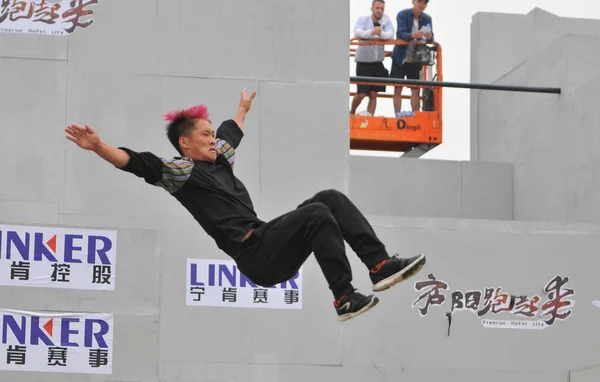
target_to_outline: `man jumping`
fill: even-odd
[[[340,322],[369,310],[379,302],[375,295],[364,296],[352,286],[352,272],[345,251],[344,239],[356,253],[367,268],[375,291],[382,291],[412,276],[426,264],[424,254],[405,259],[395,255],[390,257],[367,220],[352,202],[343,194],[334,190],[321,191],[291,211],[267,222],[260,220],[255,212],[251,199],[244,185],[234,174],[235,151],[242,139],[245,119],[257,92],[248,95],[244,88],[235,118],[222,122],[215,135],[206,106],[200,105],[166,114],[168,138],[181,157],[161,158],[150,152],[139,152],[123,147],[115,148],[100,140],[99,135],[88,126],[70,125],[66,127],[67,138],[82,148],[93,152],[117,168],[143,178],[148,184],[163,188],[179,201],[225,253],[235,261],[240,271],[254,283],[264,287],[269,287],[288,280],[296,274],[312,252],[322,270],[335,299],[334,304]]]

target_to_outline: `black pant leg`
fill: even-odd
[[[257,228],[253,233],[242,245],[238,266],[243,273],[254,282],[263,286],[271,286],[281,282],[286,281],[293,277],[312,252],[315,256],[333,294],[336,299],[352,291],[352,277],[351,268],[346,254],[342,233],[330,209],[321,203],[311,203],[272,220]]]
[[[336,221],[342,232],[344,239],[367,267],[371,269],[384,260],[390,258],[384,245],[379,239],[370,224],[365,217],[348,197],[342,193],[336,190],[324,190],[303,202],[299,207],[309,205],[312,203],[322,203],[331,211]]]

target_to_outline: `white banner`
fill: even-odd
[[[186,305],[191,306],[209,306],[247,308],[294,309],[302,309],[302,268],[296,275],[286,282],[270,287],[263,287],[253,283],[239,271],[233,260],[187,259]]]
[[[113,342],[113,332],[114,320],[112,314],[78,313],[42,313],[0,309],[0,321],[2,326],[0,349],[0,370],[96,374],[112,374]]]
[[[39,34],[50,35],[68,35],[74,32],[75,28],[86,28],[93,24],[94,20],[90,16],[95,12],[88,7],[98,3],[98,0],[64,0],[57,2],[51,2],[47,0],[0,0],[0,32],[9,33]]]
[[[115,273],[117,242],[117,236],[116,231],[103,231],[61,228],[55,227],[13,226],[0,225],[0,285],[93,290],[115,290]]]

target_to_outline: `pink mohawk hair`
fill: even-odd
[[[182,117],[186,117],[196,119],[204,119],[208,120],[209,118],[208,108],[205,105],[201,104],[199,105],[193,106],[187,109],[182,110],[178,110],[170,112],[164,115],[165,120],[172,122],[176,119]]]

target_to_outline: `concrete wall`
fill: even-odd
[[[216,125],[235,114],[243,87],[259,93],[246,120],[246,134],[237,153],[236,173],[246,183],[260,216],[266,220],[290,209],[323,188],[346,190],[349,152],[347,137],[347,55],[348,5],[318,1],[208,2],[161,0],[134,0],[125,2],[101,1],[94,9],[95,24],[65,37],[4,33],[0,35],[0,81],[4,90],[0,95],[2,136],[0,151],[5,187],[0,187],[0,223],[117,229],[119,234],[118,271],[119,283],[115,292],[95,293],[2,287],[0,308],[38,311],[83,311],[115,313],[114,374],[105,376],[0,371],[0,381],[132,381],[231,380],[222,369],[226,362],[239,365],[236,374],[253,368],[251,380],[278,380],[271,364],[299,365],[314,376],[323,366],[341,363],[340,330],[331,307],[332,297],[316,265],[308,265],[302,281],[309,285],[302,311],[285,311],[187,307],[185,303],[187,258],[227,259],[183,208],[164,191],[146,185],[142,180],[118,170],[67,141],[63,130],[67,123],[90,124],[108,144],[150,151],[169,157],[177,154],[165,138],[163,113],[205,102]],[[309,336],[293,328],[314,327]],[[326,58],[315,62],[314,56]]]
[[[591,304],[598,294],[595,267],[598,260],[595,254],[600,231],[597,225],[534,222],[515,222],[474,219],[404,218],[388,216],[368,216],[390,252],[404,255],[422,252],[428,254],[428,263],[421,273],[405,285],[381,294],[382,302],[369,318],[347,325],[354,330],[345,330],[345,365],[361,365],[363,370],[347,380],[399,380],[415,382],[443,379],[448,381],[515,380],[566,382],[571,369],[587,369],[597,364],[600,347],[595,327],[600,317],[600,310]],[[480,317],[468,310],[453,311],[449,335],[447,313],[452,311],[452,293],[456,291],[466,292],[502,288],[498,295],[505,293],[517,296],[540,297],[539,308],[546,302],[547,296],[543,291],[545,284],[557,275],[570,278],[565,287],[574,289],[572,314],[566,319],[542,330],[484,328],[482,320],[498,320],[533,321],[548,319],[541,309],[531,318],[508,312],[487,313]],[[415,301],[430,288],[416,290],[416,282],[428,281],[429,274],[448,284],[446,289],[439,292],[446,297],[441,304],[431,306],[423,317],[418,310],[427,300]],[[358,288],[367,288],[368,282],[358,262],[353,259]],[[573,375],[579,373],[583,377],[583,371],[573,371]],[[480,301],[479,310],[485,305]]]
[[[190,251],[185,243],[176,244],[175,232],[125,229],[119,229],[118,288],[112,293],[51,291],[35,288],[3,288],[2,303],[13,308],[40,311],[110,311],[116,315],[114,373],[109,376],[1,372],[3,380],[52,381],[300,381],[308,378],[352,381],[401,379],[412,382],[442,378],[452,382],[490,380],[499,382],[508,379],[534,381],[566,382],[569,374],[579,382],[591,382],[600,344],[593,335],[600,312],[591,302],[598,299],[595,250],[600,243],[599,226],[552,223],[533,223],[486,220],[420,218],[403,218],[368,215],[369,219],[390,251],[407,255],[422,251],[428,255],[428,264],[419,276],[380,295],[381,303],[369,313],[344,325],[337,325],[316,260],[311,257],[306,265],[306,291],[303,309],[295,311],[184,307],[181,269]],[[453,309],[453,293],[479,291],[484,296],[488,287],[499,297],[493,299],[497,311],[509,305],[502,302],[502,295],[539,297],[534,318],[515,313],[523,306],[517,302],[510,312],[495,313],[493,309],[480,317],[474,311]],[[551,308],[542,307],[552,298],[543,287],[556,276],[569,279],[560,294],[570,289],[575,293],[565,298],[571,303],[560,308],[559,313],[571,313],[563,320],[559,319],[542,330],[535,330],[532,323],[552,319]],[[431,305],[426,313],[419,311],[427,302],[418,298],[430,288],[419,288],[418,284],[429,280],[429,274],[447,285],[439,290],[445,299]],[[366,271],[356,256],[350,253],[356,286],[364,291],[370,288]],[[483,321],[497,324],[506,320],[531,330],[485,327]],[[489,302],[482,298],[475,309],[480,313]],[[446,315],[452,311],[450,328]]]
[[[350,156],[350,197],[367,214],[419,217],[467,218],[513,220],[513,174],[511,165],[501,163],[439,161],[433,160],[383,158],[376,157]]]
[[[6,187],[0,187],[0,224],[115,230],[118,237],[115,291],[92,291],[0,286],[0,308],[52,313],[86,312],[111,313],[115,316],[113,371],[110,375],[0,371],[1,381],[135,381],[148,382],[345,380],[350,382],[395,380],[467,382],[521,380],[536,382],[588,382],[596,376],[600,346],[593,334],[600,310],[591,304],[598,296],[595,250],[600,243],[600,229],[594,225],[514,222],[531,203],[522,185],[525,178],[517,162],[494,155],[492,132],[481,130],[480,163],[456,163],[349,158],[347,110],[348,6],[335,1],[200,2],[179,0],[131,0],[126,2],[104,1],[95,7],[94,24],[69,36],[0,35],[0,81],[8,91],[0,92],[0,125],[4,134],[0,149]],[[348,193],[365,212],[391,253],[407,255],[422,251],[429,256],[428,265],[418,277],[383,294],[377,309],[339,326],[324,277],[312,256],[303,269],[302,310],[195,307],[186,305],[188,259],[228,259],[179,204],[165,192],[111,166],[65,140],[63,129],[67,123],[90,124],[107,143],[170,156],[176,154],[164,136],[161,114],[179,108],[206,102],[216,124],[234,114],[242,87],[259,92],[246,124],[246,134],[236,156],[236,172],[248,187],[260,216],[266,220],[290,209],[320,189],[336,188]],[[484,291],[487,286],[515,296],[540,296],[538,317],[522,317],[515,312],[478,316],[468,311],[453,311],[449,336],[446,312],[452,311],[452,291]],[[531,329],[536,319],[547,319],[545,284],[555,276],[570,278],[565,287],[574,289],[572,315],[541,330],[490,329],[481,320],[500,320]],[[422,316],[414,304],[422,292],[414,282],[426,281],[429,274],[448,284],[444,301]],[[349,249],[356,286],[365,292],[370,289],[366,270]],[[582,98],[591,91],[572,77],[566,77],[581,108],[594,108]],[[541,200],[555,217],[562,205],[550,197]],[[560,50],[563,60],[549,66],[558,72],[567,57],[566,49]],[[564,101],[539,98],[550,109]],[[542,49],[532,57],[542,60],[547,51]],[[494,99],[510,108],[510,99]],[[590,58],[576,72],[594,64]],[[591,163],[592,151],[580,163]],[[490,102],[478,98],[482,109]],[[519,216],[513,213],[513,205],[519,205]],[[519,150],[506,146],[507,155]]]
[[[161,289],[168,286],[160,281],[164,277],[163,264],[164,255],[161,236],[157,231],[122,228],[116,230],[118,241],[118,257],[113,269],[115,274],[115,291],[105,291],[13,286],[1,286],[0,309],[11,309],[44,314],[85,313],[114,314],[112,375],[95,375],[71,373],[12,371],[0,370],[0,380],[8,382],[25,381],[55,382],[64,381],[119,381],[128,380],[155,381],[160,354],[159,343],[164,311],[161,307]],[[69,368],[74,361],[74,348],[69,348],[66,358]],[[31,360],[34,355],[35,346],[27,344],[27,355]],[[55,334],[51,339],[58,345],[59,337],[55,326]],[[102,230],[106,227],[86,226],[85,229]],[[6,366],[7,355],[3,348],[2,360]],[[43,229],[61,226],[44,224]],[[2,232],[3,244],[6,244],[5,232]],[[76,335],[70,335],[71,342],[75,342]],[[68,226],[67,229],[76,229],[81,227]],[[77,274],[72,269],[71,279]],[[115,230],[113,226],[105,228],[111,231]],[[3,323],[3,333],[7,330]],[[2,260],[3,267],[8,263]],[[27,207],[34,209],[35,205]]]
[[[600,25],[599,21],[560,18],[536,9],[526,16],[510,16],[476,15],[473,25],[472,81],[517,85],[561,87],[561,96],[554,95],[504,92],[472,91],[472,152],[476,160],[509,163],[513,164],[515,194],[514,219],[519,220],[549,220],[599,223],[598,212],[600,208],[600,193],[595,181],[595,175],[599,170],[596,149],[600,136],[595,127],[600,119],[600,113],[594,103],[600,79],[600,56],[594,53],[600,45]],[[496,31],[500,24],[510,25],[510,33],[497,35]]]
[[[575,382],[590,382],[597,381],[600,377],[600,369],[599,365],[594,367],[590,367],[584,368],[577,370],[572,371],[570,375],[570,381]]]

